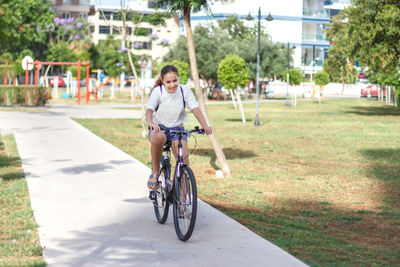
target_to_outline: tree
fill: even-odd
[[[330,28],[326,31],[328,40],[331,42],[332,46],[329,50],[329,57],[324,63],[323,69],[329,74],[331,81],[342,82],[342,94],[343,94],[346,83],[354,83],[357,73],[353,65],[354,61],[349,44],[352,42],[349,35],[349,30],[347,27],[346,18],[348,15],[348,10],[346,9],[336,16],[332,18],[333,23]]]
[[[315,74],[313,79],[314,79],[315,84],[322,86],[323,86],[329,83],[330,82],[328,73],[327,73],[324,71],[319,71],[319,72]]]
[[[302,80],[303,76],[303,74],[301,70],[296,68],[294,69],[289,69],[289,82],[291,86],[295,85],[295,86],[300,84]],[[297,95],[295,91],[294,96],[294,106],[297,106]],[[283,74],[283,77],[287,77],[287,72],[286,70]]]
[[[230,39],[227,33],[221,29],[202,26],[198,26],[194,29],[194,33],[193,35],[196,46],[196,56],[199,76],[209,84],[213,89],[218,83],[217,72],[218,64],[229,52],[233,53],[237,53],[238,47],[238,43],[236,40]],[[188,51],[187,46],[187,39],[182,35],[175,44],[164,57],[164,60],[169,61],[176,59],[189,63]]]
[[[205,104],[205,100],[201,90],[198,70],[197,67],[196,55],[190,16],[192,11],[195,12],[199,11],[203,9],[209,9],[208,5],[210,1],[206,0],[159,0],[156,2],[160,5],[167,4],[172,12],[178,12],[183,15],[185,30],[186,28],[188,52],[190,63],[191,72],[191,76],[194,82],[195,86],[195,90],[199,104],[200,108],[204,115],[208,125],[211,125],[210,122]],[[224,176],[230,177],[230,169],[227,161],[222,149],[217,140],[214,132],[213,134],[209,136]]]
[[[244,38],[246,35],[250,33],[250,32],[249,28],[245,26],[243,21],[238,18],[237,16],[231,15],[224,20],[218,20],[219,29],[220,28],[226,31],[232,39]]]
[[[261,31],[260,36],[260,68],[259,77],[277,77],[281,75],[285,69],[287,61],[286,56],[285,49],[282,49],[279,44],[273,44],[269,36]],[[256,81],[257,59],[257,45],[253,45],[257,43],[257,34],[254,30],[250,35],[246,36],[239,44],[238,51],[238,55],[244,59],[248,64],[249,71],[249,75],[251,80]]]
[[[179,73],[179,77],[180,83],[185,84],[188,82],[189,74],[189,65],[188,63],[176,60],[173,60],[169,62],[163,62],[162,67],[166,66],[167,65],[173,65],[177,67]]]
[[[388,76],[399,71],[400,49],[400,2],[392,0],[354,0],[352,6],[342,11],[337,19],[333,19],[333,24],[330,30],[328,30],[328,35],[333,41],[333,49],[344,50],[349,59],[350,63],[355,59],[364,67],[369,69],[370,74],[381,76]],[[391,79],[379,79],[382,81]]]
[[[232,92],[236,91],[236,96],[238,100],[243,122],[244,124],[246,121],[243,108],[241,101],[240,95],[236,89],[239,87],[244,87],[247,85],[249,78],[246,63],[243,59],[238,56],[230,54],[223,59],[218,66],[218,78],[222,86],[231,91]]]
[[[290,85],[299,85],[301,83],[303,76],[303,75],[300,69],[294,68],[296,69],[290,69],[289,72],[289,81]],[[282,77],[286,77],[287,73],[285,70],[282,75],[284,76]]]
[[[43,30],[47,24],[51,22],[53,18],[53,12],[50,11],[51,1],[45,0],[0,0],[0,53],[9,52],[15,57],[16,57],[18,53],[25,49],[30,49],[33,53],[35,57],[39,57],[46,50],[47,44],[47,35]]]
[[[321,103],[322,93],[324,85],[325,85],[329,83],[329,74],[324,71],[320,71],[314,75],[314,80],[315,84],[319,85],[319,103]]]

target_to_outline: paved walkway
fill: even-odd
[[[139,116],[139,110],[125,110],[94,106],[66,107],[58,107],[48,108],[49,112],[38,113],[28,112],[0,112],[0,127],[3,133],[14,133],[28,184],[32,206],[36,220],[39,225],[39,235],[41,244],[44,248],[44,257],[49,266],[218,266],[305,266],[302,262],[213,208],[200,200],[195,230],[189,242],[181,242],[176,238],[171,213],[166,224],[162,226],[156,222],[151,201],[147,200],[148,192],[146,185],[149,168],[135,159],[90,132],[70,119],[70,116],[94,118],[99,117],[121,118],[125,117],[134,118]]]

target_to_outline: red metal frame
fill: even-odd
[[[80,98],[85,97],[86,97],[86,103],[90,102],[89,101],[90,96],[89,89],[89,71],[90,65],[89,61],[83,62],[80,61],[76,62],[42,62],[37,60],[31,63],[27,62],[26,72],[25,77],[25,81],[26,81],[25,85],[28,86],[29,80],[29,75],[28,64],[33,64],[35,67],[35,86],[37,86],[38,82],[37,76],[38,72],[38,65],[77,65],[78,67],[78,78],[77,76],[78,82],[78,88],[77,103],[80,104]],[[81,96],[80,93],[80,74],[81,66],[86,66],[86,94]],[[26,102],[27,100],[27,94],[26,96]]]

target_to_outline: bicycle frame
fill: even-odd
[[[161,164],[164,165],[160,170],[159,174],[160,176],[164,167],[167,171],[169,177],[164,177],[167,183],[169,179],[170,180],[172,184],[167,189],[167,194],[168,199],[169,197],[174,194],[171,194],[173,191],[175,187],[173,186],[175,182],[175,179],[180,179],[180,173],[181,167],[186,166],[186,163],[184,163],[183,152],[182,139],[183,133],[179,131],[178,136],[178,155],[174,171],[173,179],[171,181],[171,170],[170,155],[172,143],[171,141],[168,141],[164,147],[162,157]],[[165,151],[165,156],[164,154]],[[162,162],[164,161],[165,163]]]

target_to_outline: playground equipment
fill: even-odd
[[[77,103],[80,104],[80,99],[84,97],[86,98],[86,103],[88,103],[90,98],[89,85],[89,61],[83,62],[80,61],[76,62],[42,62],[37,60],[33,62],[26,62],[25,84],[27,87],[29,83],[29,70],[28,68],[30,64],[34,65],[35,70],[34,77],[34,83],[36,87],[38,84],[38,69],[42,67],[40,66],[47,65],[76,65],[78,66],[77,77],[78,82],[77,85],[78,89],[77,96]],[[83,95],[80,94],[80,85],[81,75],[80,70],[81,72],[81,66],[87,67],[86,68],[86,93]],[[97,100],[97,94],[96,96],[96,102]],[[26,98],[27,100],[27,95]]]

